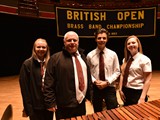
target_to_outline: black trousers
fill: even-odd
[[[54,113],[50,111],[46,110],[48,109],[40,110],[35,110],[34,108],[34,111],[32,115],[30,116],[29,117],[30,120],[53,120],[53,115]]]
[[[115,87],[111,87],[109,86],[105,88],[102,90],[98,89],[95,85],[94,87],[93,96],[93,102],[92,100],[93,104],[94,112],[100,112],[104,109],[102,107],[103,100],[105,100],[106,108],[109,110],[115,108],[117,108],[118,104],[117,98],[116,95],[116,91]]]
[[[135,89],[134,89],[123,87],[122,90],[126,98],[126,102],[124,102],[124,106],[133,105],[133,104],[137,104],[142,92],[142,89],[137,89],[139,90]],[[148,100],[148,96],[146,96],[145,101],[146,103]]]
[[[85,115],[86,113],[86,109],[85,100],[83,100],[81,104],[80,104],[76,107],[58,107],[58,109],[56,111],[56,120],[64,119],[73,117]]]

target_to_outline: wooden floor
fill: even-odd
[[[13,109],[13,120],[28,120],[28,118],[25,118],[21,117],[22,113],[22,108],[23,108],[22,104],[22,100],[20,92],[18,77],[20,76],[16,75],[15,76],[1,77],[0,78],[0,118],[1,118],[4,111],[8,105],[9,104],[11,104]],[[159,93],[160,87],[160,71],[154,71],[153,74],[151,85],[148,93],[149,97],[149,101],[153,100],[160,99],[160,91]],[[93,113],[93,108],[90,102],[86,102],[87,108],[87,114],[89,114]],[[119,94],[117,94],[118,100],[121,105],[122,103],[122,102],[119,97]]]

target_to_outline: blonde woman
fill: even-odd
[[[124,52],[124,56],[123,63],[121,67],[122,72],[121,74],[120,81],[120,85],[119,90],[120,96],[123,102],[124,102],[124,106],[146,102],[148,100],[147,95],[147,93],[149,89],[152,76],[152,67],[150,58],[143,54],[142,50],[142,46],[137,36],[133,35],[127,38],[125,42]],[[133,60],[129,68],[129,72],[126,84],[124,84],[124,77],[126,73],[125,70],[128,62],[132,57],[133,59]]]
[[[34,43],[32,51],[32,54],[30,58],[26,59],[23,63],[21,67],[19,80],[21,91],[23,102],[24,112],[23,110],[24,116],[22,117],[29,117],[30,120],[53,120],[53,112],[48,111],[45,107],[44,100],[43,92],[44,88],[43,84],[44,80],[45,71],[47,63],[50,58],[50,52],[49,47],[45,39],[39,38],[34,42]]]

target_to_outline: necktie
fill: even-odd
[[[101,51],[99,55],[100,56],[99,59],[99,76],[100,80],[105,80],[105,73],[104,68],[104,64],[103,51]]]
[[[44,74],[44,67],[43,69],[44,62],[40,62],[41,70],[41,76],[45,75]]]
[[[129,72],[129,69],[133,60],[132,56],[127,63],[126,66],[124,73],[123,81],[123,85],[124,87],[127,83],[128,76]]]
[[[43,68],[44,62],[40,62],[41,69],[40,73],[41,71],[42,83],[42,87],[41,88],[43,92],[44,89],[44,66]]]
[[[77,54],[74,54],[75,58],[76,68],[77,68],[77,72],[79,83],[79,88],[82,92],[84,89],[84,78],[82,68],[80,63],[77,57]]]

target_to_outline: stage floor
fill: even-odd
[[[18,78],[20,76],[16,75],[14,76],[0,77],[0,118],[1,118],[4,111],[9,104],[11,104],[13,109],[13,120],[30,120],[27,118],[23,118],[22,115],[22,111],[23,107],[22,104],[22,100],[20,90]],[[153,71],[153,74],[150,88],[148,93],[149,97],[149,101],[160,99],[160,91],[159,93],[160,87],[160,71]],[[93,113],[93,108],[90,102],[86,102],[87,110],[87,114],[89,114]],[[118,100],[121,105],[122,103],[122,102],[119,97],[119,94],[117,94]]]

